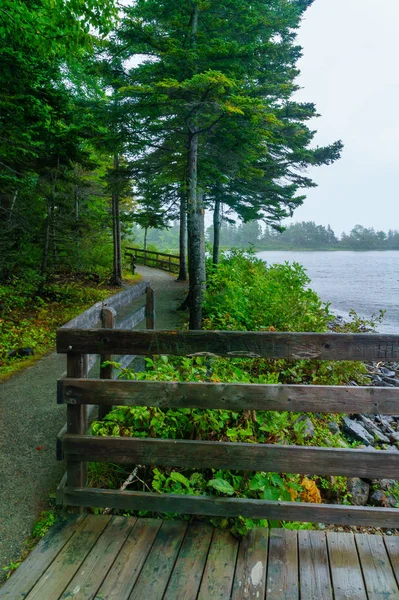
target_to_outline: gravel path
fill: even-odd
[[[65,356],[52,353],[39,362],[0,385],[0,566],[7,564],[12,560],[17,560],[23,550],[25,541],[31,533],[33,525],[39,514],[45,507],[46,497],[55,491],[65,469],[65,464],[55,461],[55,447],[56,435],[66,421],[65,407],[56,405],[56,381],[65,370]],[[176,277],[165,272],[147,267],[138,267],[136,271],[142,274],[144,280],[150,280],[155,291],[156,305],[156,329],[175,329],[181,326],[184,314],[175,310],[184,299],[187,291],[187,283],[176,282]],[[5,573],[0,570],[0,583],[5,579]]]

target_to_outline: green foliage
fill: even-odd
[[[205,329],[242,330],[257,330],[271,328],[278,331],[325,331],[330,317],[327,305],[323,304],[317,294],[307,287],[310,281],[303,267],[297,263],[289,264],[279,264],[270,266],[250,253],[239,250],[233,250],[221,257],[220,265],[210,273],[207,284],[207,291],[204,306],[205,319],[204,323]]]
[[[56,283],[45,286],[42,296],[37,296],[36,292],[40,280],[36,272],[32,272],[30,277],[20,279],[15,277],[6,285],[0,285],[0,379],[7,377],[29,364],[54,347],[56,330],[61,325],[79,314],[97,302],[115,293],[115,289],[94,285],[91,281],[81,282]],[[28,347],[34,350],[35,356],[26,358],[8,358],[8,353],[16,349]]]
[[[289,327],[295,331],[316,329],[324,332],[330,317],[328,306],[323,305],[315,293],[307,289],[309,281],[302,267],[285,265],[267,266],[252,255],[234,250],[229,256],[224,256],[219,267],[211,270],[206,301],[207,327],[225,329],[228,323],[231,329],[276,329]],[[299,413],[267,411],[248,411],[208,410],[182,408],[172,409],[139,406],[131,407],[116,407],[101,421],[93,422],[92,429],[94,435],[162,438],[255,443],[272,443],[334,447],[348,447],[340,434],[332,434],[328,425],[333,421],[339,424],[340,415],[306,415],[312,422],[314,433],[310,438],[306,433],[306,422],[298,419]],[[364,365],[350,362],[266,360],[258,358],[180,357],[158,356],[146,359],[146,370],[135,373],[127,369],[121,371],[120,378],[133,380],[230,382],[241,383],[344,385],[351,381],[367,385]],[[300,475],[208,469],[198,470],[140,467],[140,476],[131,483],[131,489],[154,490],[159,493],[171,493],[242,498],[257,498],[281,501],[318,501],[319,488],[325,498],[345,503],[350,501],[344,477],[303,479]],[[231,529],[237,536],[260,524],[249,519],[212,519],[213,524]],[[110,487],[118,487],[124,476],[116,477],[109,465],[104,469],[99,465],[94,465],[92,485],[102,485],[107,477]],[[356,331],[372,323],[358,319],[354,313],[347,330]],[[294,524],[282,524],[288,527],[300,527]],[[303,524],[301,528],[309,528],[311,524]]]
[[[32,538],[42,538],[57,521],[59,516],[52,510],[48,510],[41,513],[38,519],[35,523],[32,533]]]

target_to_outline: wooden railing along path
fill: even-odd
[[[254,471],[399,479],[399,452],[362,449],[308,447],[185,440],[87,436],[87,406],[96,405],[105,412],[113,405],[228,409],[236,411],[255,410],[399,414],[399,388],[124,381],[111,379],[111,372],[104,366],[100,378],[88,379],[88,356],[139,355],[214,355],[228,357],[248,357],[374,361],[399,359],[399,338],[394,335],[169,331],[129,330],[133,322],[144,314],[144,310],[115,326],[115,311],[126,302],[125,291],[105,304],[97,305],[57,332],[57,351],[67,355],[67,376],[58,381],[58,402],[67,404],[67,431],[60,442],[68,469],[57,491],[57,502],[71,506],[229,517],[239,516],[277,520],[399,528],[399,509],[274,501],[88,488],[86,466],[88,461],[141,465],[164,465],[172,467],[232,469]],[[399,536],[369,535],[349,532],[255,528],[241,540],[207,522],[85,514],[79,514],[53,527],[0,591],[0,599],[61,600],[68,598],[95,598],[107,600],[180,600],[247,600],[252,597],[267,600],[399,600]],[[152,294],[144,284],[131,290],[128,294],[147,294],[147,326],[153,326]],[[101,319],[103,328],[92,328]]]
[[[81,314],[64,325],[60,330],[73,330],[77,328],[95,328],[100,325],[102,330],[107,329],[131,330],[145,320],[146,329],[155,329],[155,302],[154,291],[149,282],[141,282],[103,301],[97,303]],[[107,379],[115,379],[119,372],[110,365],[102,366],[104,362],[111,360],[120,364],[121,369],[126,368],[132,361],[134,357],[130,354],[119,353],[115,356],[109,353],[99,353],[82,354],[77,360],[67,360],[67,370],[61,378],[74,376],[87,377],[100,357],[100,380]],[[141,297],[145,298],[145,304],[134,311],[126,317],[118,320],[118,312]],[[68,428],[67,422],[57,435],[57,459],[63,459],[62,443]],[[81,427],[86,431],[88,418],[95,407],[95,402],[88,410],[80,410]],[[99,417],[100,419],[111,409],[104,407],[99,407]],[[68,411],[67,417],[69,422],[71,411]]]
[[[264,444],[116,437],[98,437],[87,435],[86,406],[94,404],[107,408],[114,405],[199,408],[204,409],[293,411],[329,413],[333,412],[399,415],[399,388],[203,383],[190,383],[88,379],[84,366],[88,354],[112,355],[127,354],[147,356],[158,355],[247,357],[371,361],[399,359],[399,338],[394,335],[362,334],[190,331],[128,331],[120,329],[84,329],[67,327],[57,332],[57,352],[67,354],[68,376],[58,382],[58,402],[68,404],[68,430],[63,440],[63,452],[67,465],[67,478],[58,491],[58,501],[73,506],[109,507],[126,510],[147,510],[157,512],[220,516],[232,516],[341,524],[371,525],[377,527],[399,527],[399,509],[273,501],[203,496],[194,496],[87,488],[86,465],[87,461],[193,468],[207,468],[306,474],[399,479],[399,452],[363,449],[329,448]]]
[[[139,264],[168,271],[174,273],[178,273],[180,266],[180,259],[179,255],[174,255],[160,252],[152,251],[130,247],[126,247],[126,256],[130,259],[133,273],[135,264]]]

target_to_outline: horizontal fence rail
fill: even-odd
[[[157,355],[161,354],[183,356],[197,356],[201,355],[235,357],[289,358],[293,359],[370,361],[399,360],[399,337],[394,335],[368,334],[249,332],[194,331],[108,331],[92,329],[61,329],[57,333],[57,352],[62,353],[74,352],[87,353],[122,353],[138,355]]]
[[[236,411],[249,410],[333,413],[361,413],[395,415],[399,415],[399,388],[378,388],[374,387],[286,385],[264,384],[233,384],[149,381],[106,381],[87,379],[63,379],[58,382],[58,403],[139,406],[150,406],[164,408],[181,408],[220,409]]]
[[[122,491],[116,491],[107,489],[77,488],[60,487],[60,497],[66,505],[75,506],[108,507],[123,510],[152,511],[158,513],[170,513],[191,514],[207,516],[236,517],[241,516],[256,519],[298,521],[316,523],[332,523],[338,525],[372,525],[376,527],[398,527],[399,519],[399,509],[389,508],[384,509],[371,507],[292,502],[281,502],[251,499],[221,498],[201,496],[190,496],[175,494],[158,494],[150,492]]]
[[[330,448],[265,444],[156,439],[144,438],[66,435],[64,439],[64,453],[67,460],[78,463],[82,461],[109,462],[120,464],[134,464],[157,465],[186,468],[201,468],[230,469],[242,471],[256,471],[321,475],[376,478],[396,478],[398,474],[398,451],[381,451],[362,449]]]
[[[175,273],[179,272],[180,264],[180,256],[166,253],[141,249],[126,247],[128,257],[130,257],[133,262],[133,266],[136,263],[152,267],[158,268]]]

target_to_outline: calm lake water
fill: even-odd
[[[390,333],[399,333],[399,251],[372,252],[313,252],[279,251],[263,251],[257,255],[268,263],[298,262],[303,265],[312,281],[310,286],[318,293],[323,300],[331,303],[332,312],[346,317],[350,309],[354,309],[360,316],[368,318],[374,313],[378,313],[379,309],[386,309],[385,320],[378,328],[379,332]]]

